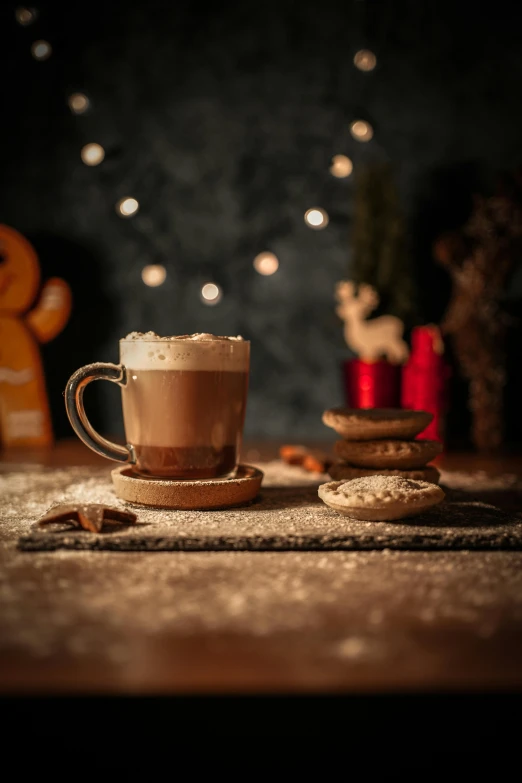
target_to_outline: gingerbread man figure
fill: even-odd
[[[18,231],[0,224],[0,446],[7,447],[46,446],[53,442],[53,433],[42,363],[38,343],[49,342],[61,332],[69,319],[72,303],[71,291],[67,283],[59,278],[50,278],[40,290],[40,268],[37,255],[31,244]],[[36,305],[30,309],[40,291]]]

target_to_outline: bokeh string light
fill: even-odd
[[[350,158],[342,154],[338,154],[333,157],[331,162],[330,171],[332,175],[338,178],[345,178],[351,175],[353,168],[353,164]]]
[[[152,264],[144,267],[141,274],[142,279],[144,284],[150,287],[156,287],[160,286],[165,282],[167,275],[166,269],[163,265],[157,264]]]
[[[318,207],[314,207],[307,210],[304,216],[305,223],[311,228],[315,230],[325,229],[329,222],[329,218],[328,215],[324,209]]]
[[[52,52],[52,46],[48,41],[44,40],[39,40],[34,42],[31,46],[31,53],[34,59],[38,61],[45,61],[51,56]]]
[[[69,108],[73,114],[81,115],[88,111],[90,107],[90,103],[89,99],[85,94],[77,92],[70,95],[67,100]]]
[[[139,202],[135,198],[131,197],[126,197],[117,202],[116,206],[116,210],[119,215],[126,218],[131,217],[137,213],[139,209]]]
[[[257,273],[266,276],[273,275],[279,269],[279,261],[276,255],[268,251],[260,252],[254,259],[253,265]],[[99,143],[91,142],[82,147],[80,155],[84,164],[91,167],[99,165],[105,159],[105,150]],[[163,284],[167,275],[165,267],[158,264],[149,264],[142,269],[142,280],[147,286],[156,287]],[[326,228],[329,223],[328,213],[322,207],[314,207],[307,210],[304,216],[304,221],[310,229],[319,230]],[[337,154],[332,158],[329,170],[334,177],[341,178],[349,177],[353,170],[353,161],[345,155]],[[376,55],[369,49],[360,49],[354,56],[353,60],[355,67],[364,72],[370,72],[376,67],[377,61]],[[374,132],[370,123],[364,120],[356,119],[350,125],[350,132],[353,138],[360,142],[368,142],[373,138]],[[67,97],[67,103],[71,112],[77,115],[81,115],[89,111],[91,104],[89,97],[81,92],[74,92]],[[133,197],[128,196],[119,200],[114,207],[121,218],[130,218],[139,211],[139,202]],[[201,300],[208,305],[218,304],[222,297],[223,293],[219,285],[209,282],[203,285],[200,292]],[[38,61],[47,60],[53,53],[52,45],[46,40],[42,39],[33,42],[31,46],[31,55]],[[35,22],[39,15],[38,9],[31,7],[16,7],[15,12],[15,20],[22,26],[27,26]]]
[[[88,166],[95,166],[100,164],[105,159],[105,150],[99,143],[89,143],[84,146],[81,151],[81,158],[84,164]]]
[[[38,13],[37,9],[33,8],[23,7],[17,7],[15,10],[15,17],[17,22],[22,26],[27,26],[35,22],[38,17]]]
[[[222,291],[219,285],[212,282],[208,282],[203,285],[201,289],[201,298],[204,304],[209,305],[215,305],[221,300],[222,296]]]
[[[370,123],[364,120],[356,120],[351,123],[350,128],[350,132],[353,138],[358,141],[363,142],[369,142],[373,138],[374,132],[372,127]]]
[[[357,52],[354,57],[354,63],[356,67],[360,70],[364,72],[370,72],[375,68],[377,63],[377,59],[374,53],[371,50],[363,49]]]
[[[256,256],[253,262],[253,266],[258,273],[265,276],[269,276],[277,272],[279,265],[279,261],[276,255],[267,251],[261,253]]]

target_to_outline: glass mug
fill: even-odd
[[[248,390],[250,343],[239,338],[215,336],[202,334],[170,338],[138,334],[120,340],[120,364],[96,363],[80,368],[69,378],[65,393],[66,409],[71,424],[78,437],[95,452],[110,459],[131,464],[136,472],[147,477],[185,479],[209,479],[233,475],[239,461]],[[92,381],[102,379],[112,381],[121,387],[126,446],[114,444],[98,434],[89,422],[84,409],[83,394],[86,386]]]

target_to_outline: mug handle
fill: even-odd
[[[87,385],[93,381],[102,379],[114,382],[121,386],[126,385],[126,368],[122,365],[118,365],[110,363],[94,363],[80,368],[70,377],[65,390],[65,402],[67,414],[72,427],[80,439],[93,451],[109,459],[126,463],[135,463],[136,460],[133,447],[129,444],[122,446],[111,442],[104,438],[96,432],[90,423],[85,412],[83,398],[84,391]]]

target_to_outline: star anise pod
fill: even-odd
[[[103,504],[91,503],[93,504],[82,504],[60,505],[50,509],[37,523],[41,526],[62,522],[71,522],[83,529],[95,533],[100,533],[105,523],[114,524],[134,524],[137,518],[136,514],[107,506]]]

